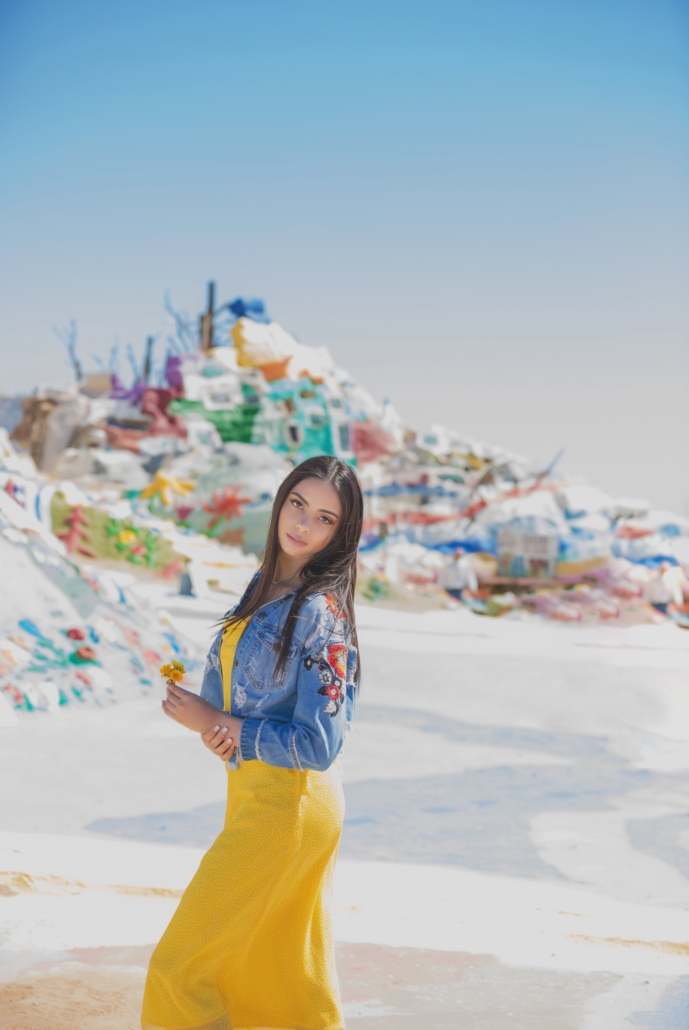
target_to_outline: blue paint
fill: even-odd
[[[611,810],[613,799],[651,785],[677,787],[677,778],[631,768],[627,761],[608,752],[604,739],[576,734],[552,733],[526,728],[473,725],[421,711],[361,705],[357,714],[359,721],[404,724],[454,740],[541,750],[572,759],[572,766],[505,766],[430,777],[410,777],[400,780],[371,780],[345,785],[347,811],[340,853],[347,858],[452,865],[513,875],[564,880],[563,873],[542,861],[531,839],[530,820],[539,813],[556,810],[587,811]],[[99,819],[85,828],[93,832],[134,839],[182,845],[209,846],[223,827],[224,804],[202,806],[187,812],[169,812],[119,819]],[[689,815],[630,823],[632,844],[657,855],[688,875],[689,857],[676,839],[689,820]]]
[[[647,1030],[684,1030],[689,1024],[689,975],[679,978],[670,984],[663,995],[659,1006],[653,1013],[643,1012],[633,1014],[629,1019],[629,1025]]]
[[[221,803],[201,806],[188,812],[175,812],[157,813],[127,818],[103,818],[88,824],[85,829],[95,833],[128,839],[149,841],[174,845],[202,847],[208,848],[222,830],[226,805]]]
[[[173,649],[174,653],[178,655],[182,653],[182,649],[181,649],[176,637],[170,633],[163,633],[163,635],[168,641]]]
[[[531,839],[530,820],[541,812],[556,810],[598,811],[612,808],[611,799],[654,783],[675,781],[644,770],[633,770],[624,759],[609,754],[605,740],[576,734],[549,733],[527,728],[471,725],[423,711],[361,705],[357,713],[358,721],[403,724],[453,740],[544,751],[571,759],[572,766],[502,766],[456,774],[416,778],[411,767],[409,780],[363,781],[345,786],[347,816],[341,848],[343,856],[367,860],[443,863],[514,875],[563,878],[561,872],[542,861]]]
[[[34,622],[28,619],[23,619],[18,621],[21,629],[40,640],[44,639],[42,632],[39,629]]]
[[[681,844],[681,834],[689,830],[689,813],[661,817],[654,819],[628,821],[626,827],[629,838],[634,848],[659,858],[675,867],[681,874],[689,879],[689,850]]]

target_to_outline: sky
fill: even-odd
[[[438,422],[546,463],[563,447],[562,468],[619,495],[641,497],[689,516],[689,465],[685,443],[689,392],[687,279],[689,270],[689,6],[682,0],[350,0],[346,3],[299,0],[120,0],[116,5],[69,0],[0,0],[0,392],[29,391],[39,382],[69,382],[70,368],[53,328],[77,320],[79,355],[90,369],[118,342],[140,351],[146,335],[169,333],[163,298],[195,316],[204,304],[206,282],[216,280],[220,301],[240,295],[263,296],[273,317],[307,344],[322,344],[378,398],[389,397],[407,422],[419,430]]]

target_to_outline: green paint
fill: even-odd
[[[88,536],[84,543],[95,552],[98,558],[117,561],[126,561],[132,564],[145,566],[154,570],[164,568],[172,562],[179,559],[169,542],[147,528],[137,526],[128,520],[113,519],[103,511],[97,508],[88,507],[83,510],[89,521]],[[65,499],[63,493],[57,492],[53,498],[51,509],[53,532],[57,533],[66,527],[65,521],[72,509]],[[132,533],[136,539],[126,540]],[[124,533],[125,540],[120,539]]]
[[[396,595],[389,582],[379,576],[373,575],[364,583],[361,589],[361,595],[367,600],[371,602],[394,599]]]
[[[230,442],[251,443],[255,420],[260,410],[260,401],[257,395],[247,386],[243,385],[244,402],[231,409],[212,410],[205,408],[201,402],[182,399],[173,400],[169,406],[171,413],[184,417],[192,413],[200,415],[215,426],[223,442]]]

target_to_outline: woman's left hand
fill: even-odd
[[[220,726],[216,725],[211,729],[201,735],[201,739],[206,747],[225,762],[233,756],[237,745],[236,741],[230,734],[230,727],[226,725]]]
[[[166,699],[162,701],[162,707],[165,714],[188,729],[201,733],[205,732],[216,724],[220,713],[215,707],[195,694],[186,690],[171,680],[167,680],[167,694]]]

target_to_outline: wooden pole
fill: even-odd
[[[152,368],[152,354],[154,342],[154,338],[150,336],[146,339],[145,355],[142,372],[142,378],[144,383],[148,384]]]
[[[207,310],[201,317],[200,333],[201,339],[201,347],[202,351],[207,351],[213,347],[213,327],[215,292],[215,283],[211,280],[208,284],[208,303]]]

